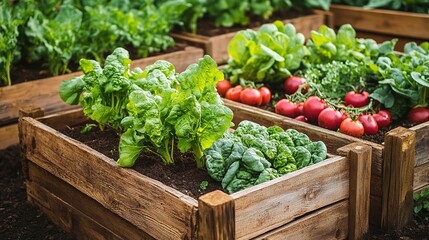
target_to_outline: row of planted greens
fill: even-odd
[[[79,0],[19,0],[15,1],[1,0],[0,5],[0,73],[1,85],[11,85],[10,73],[16,62],[21,61],[27,64],[34,63],[46,67],[53,76],[70,71],[71,66],[76,66],[80,58],[94,58],[99,62],[117,47],[122,46],[132,47],[135,57],[145,57],[153,53],[163,51],[170,47],[174,46],[174,40],[168,35],[174,28],[189,31],[196,32],[198,21],[204,17],[218,26],[246,25],[254,17],[262,19],[266,19],[276,12],[289,10],[293,7],[301,9],[310,8],[320,8],[327,9],[328,1],[250,1],[178,0],[163,0],[159,1],[149,0],[140,1],[118,0],[97,0],[93,1]]]
[[[374,40],[357,38],[355,31],[351,25],[343,25],[336,31],[324,25],[317,31],[312,31],[310,39],[306,41],[301,33],[296,33],[294,26],[277,22],[266,24],[256,31],[249,29],[238,32],[229,44],[230,59],[224,71],[228,79],[218,84],[219,93],[229,99],[256,106],[264,105],[278,113],[299,120],[309,122],[333,130],[337,130],[353,136],[358,136],[376,134],[381,127],[387,127],[392,120],[404,119],[408,115],[408,121],[413,124],[429,121],[429,110],[426,108],[429,102],[429,43],[423,43],[419,46],[414,43],[408,43],[401,54],[393,51],[396,41],[395,39],[378,44]]]
[[[325,159],[328,153],[324,142],[313,142],[304,134],[292,129],[285,130],[275,126],[267,128],[249,121],[242,121],[233,133],[227,131],[232,125],[233,112],[225,106],[216,90],[216,83],[224,78],[223,73],[218,69],[214,60],[207,56],[199,60],[198,64],[192,64],[183,73],[176,73],[173,65],[166,61],[158,61],[143,70],[139,68],[129,69],[130,61],[128,53],[124,48],[119,48],[107,57],[103,68],[97,61],[85,59],[79,61],[85,75],[61,82],[60,97],[69,104],[80,104],[86,116],[95,121],[102,130],[108,127],[116,130],[120,136],[118,165],[131,168],[141,154],[154,153],[166,164],[175,164],[174,153],[176,148],[183,153],[191,151],[195,157],[196,166],[200,168],[206,167],[210,176],[221,183],[224,190],[230,193],[267,181]],[[84,131],[90,131],[91,125]]]
[[[11,85],[10,73],[13,63],[21,60],[27,63],[34,63],[46,65],[53,76],[69,71],[70,64],[77,64],[80,58],[85,57],[95,58],[99,62],[106,54],[111,53],[118,45],[132,47],[140,57],[145,57],[154,52],[162,51],[174,45],[174,40],[167,35],[176,24],[181,24],[180,15],[190,6],[181,0],[156,3],[152,1],[111,1],[103,0],[91,1],[65,0],[37,1],[31,0],[9,1],[3,0],[0,4],[0,63],[1,67],[0,76],[5,85]]]

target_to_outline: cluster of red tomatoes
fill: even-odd
[[[365,134],[372,135],[377,133],[379,128],[386,127],[391,123],[391,113],[387,110],[380,110],[376,113],[372,114],[361,114],[357,117],[353,117],[343,109],[339,110],[329,107],[325,101],[316,96],[311,96],[303,102],[295,103],[285,99],[280,100],[275,107],[275,112],[277,113],[297,120],[319,125],[321,127],[347,134],[351,136],[359,137]],[[267,105],[271,99],[271,91],[266,87],[261,87],[260,89],[244,88],[240,85],[233,87],[228,80],[221,80],[216,86],[218,92],[222,97],[249,105],[256,106]],[[370,101],[368,92],[364,91],[360,92],[350,91],[344,96],[344,106],[356,108],[366,107]],[[304,78],[296,76],[290,76],[285,80],[284,87],[285,93],[290,95],[301,89],[302,94],[308,92],[308,87]],[[408,115],[409,122],[414,123],[419,123],[429,121],[429,110],[425,108],[413,108]]]
[[[357,137],[367,134],[372,135],[377,133],[380,127],[385,127],[389,125],[391,121],[391,116],[388,110],[381,110],[374,114],[362,114],[356,119],[352,118],[345,110],[339,110],[329,107],[325,101],[316,96],[310,96],[305,102],[299,103],[294,103],[286,99],[280,100],[276,105],[275,109],[276,113],[284,115],[302,121],[308,122],[319,125],[321,127],[336,131],[339,129],[340,132]],[[364,91],[360,93],[351,91],[346,94],[344,101],[344,105],[349,107],[360,108],[368,105],[370,101],[368,92]],[[292,94],[296,92],[300,86],[306,83],[306,79],[296,76],[292,76],[286,79],[284,86],[285,93]],[[301,88],[301,93],[306,93],[308,87]]]
[[[222,80],[217,83],[216,87],[219,94],[221,96],[231,100],[244,103],[248,105],[256,106],[267,105],[271,100],[271,91],[266,87],[262,87],[258,90],[253,88],[244,88],[240,85],[234,86],[236,87],[231,87],[231,83],[227,80]]]

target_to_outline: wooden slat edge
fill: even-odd
[[[349,170],[348,159],[344,157],[336,156],[315,164],[264,183],[249,188],[230,195],[234,198],[235,204],[236,216],[236,238],[251,238],[285,224],[302,215],[317,209],[349,197]]]
[[[415,132],[406,128],[398,127],[388,132],[385,137],[385,153],[384,166],[382,206],[381,225],[382,230],[391,231],[400,229],[412,221],[413,198],[412,194],[415,159]]]
[[[27,158],[78,189],[84,193],[133,223],[152,236],[167,238],[174,238],[185,234],[190,238],[192,234],[191,230],[192,216],[197,201],[152,179],[146,177],[130,169],[124,169],[117,166],[114,161],[78,142],[65,136],[58,138],[61,134],[31,118],[23,118],[23,128],[30,134],[24,142],[28,144],[24,147],[29,150],[25,152]],[[160,199],[154,203],[153,199],[148,199],[148,194],[156,192]],[[91,184],[82,184],[85,180],[91,174]],[[159,222],[159,218],[168,216],[169,222]],[[120,191],[113,196],[102,194],[112,191]],[[128,189],[139,191],[131,193]],[[161,204],[163,208],[155,207]],[[69,156],[70,152],[73,152],[73,156]],[[84,161],[75,161],[79,159],[84,159]]]
[[[414,168],[414,173],[413,190],[414,192],[418,191],[423,188],[428,187],[429,187],[429,162],[427,162]]]
[[[415,126],[409,129],[416,132],[416,142],[415,165],[418,166],[429,162],[429,122],[426,122]]]
[[[349,239],[362,239],[368,231],[369,227],[370,196],[371,166],[371,157],[372,151],[370,146],[359,143],[354,143],[338,149],[338,152],[348,156],[350,167],[349,169],[350,173],[350,183],[349,188],[350,193],[349,226]]]
[[[278,228],[253,239],[255,240],[294,240],[329,239],[347,239],[348,231],[348,213],[349,205],[347,199],[330,206],[328,206],[297,219],[292,222]]]

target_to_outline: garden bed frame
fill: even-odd
[[[226,63],[229,57],[228,50],[228,44],[237,33],[239,31],[234,31],[236,32],[232,32],[214,36],[207,36],[198,34],[186,33],[171,33],[170,35],[174,38],[176,42],[181,42],[204,49],[205,54],[210,55],[218,64],[222,64]],[[309,38],[311,30],[318,30],[321,25],[324,24],[334,28],[333,17],[329,11],[313,10],[310,14],[290,19],[282,20],[282,22],[286,23],[290,23],[294,25],[297,32],[303,33],[306,38]]]
[[[59,94],[60,83],[64,80],[70,79],[77,76],[82,75],[82,72],[75,72],[73,73],[37,80],[27,82],[0,88],[0,149],[19,143],[18,134],[18,124],[17,126],[19,108],[24,106],[33,105],[41,108],[47,114],[58,112],[62,110],[66,110],[78,107],[74,105],[69,105],[60,99]],[[184,47],[184,49],[179,51],[164,54],[132,61],[131,68],[138,67],[143,68],[153,63],[158,60],[166,60],[172,63],[176,67],[176,71],[180,72],[185,70],[190,64],[195,63],[203,56],[203,50],[195,47]]]
[[[289,128],[293,128],[305,133],[314,141],[321,140],[327,145],[328,151],[332,152],[339,148],[354,142],[358,142],[372,146],[371,193],[370,224],[376,228],[386,231],[390,231],[399,229],[412,221],[413,201],[413,192],[419,192],[424,188],[429,186],[429,122],[423,123],[415,126],[409,129],[401,127],[396,128],[388,132],[385,136],[385,140],[383,144],[378,144],[302,122],[268,111],[226,99],[224,99],[225,104],[236,113],[235,123],[239,122],[245,119],[249,119],[265,126],[274,124],[280,126],[285,129]]]
[[[351,24],[357,32],[358,37],[367,38],[371,38],[379,42],[390,40],[394,38],[398,38],[397,49],[399,51],[403,51],[403,46],[408,42],[414,41],[420,43],[423,41],[429,41],[429,31],[427,31],[429,24],[429,14],[423,14],[399,11],[379,9],[365,9],[361,7],[356,7],[336,4],[332,4],[329,9],[333,14],[335,26],[338,27],[347,23]]]
[[[330,155],[326,160],[278,178],[230,195],[217,190],[202,196],[197,200],[159,182],[130,169],[118,167],[114,160],[71,138],[59,133],[59,129],[84,123],[88,121],[80,108],[39,118],[25,117],[43,115],[41,109],[28,109],[20,113],[20,140],[23,158],[22,163],[26,186],[28,200],[38,206],[57,224],[66,230],[75,233],[78,238],[101,239],[220,239],[282,239],[286,236],[290,239],[361,239],[368,229],[369,191],[372,147],[358,143],[351,144],[338,149],[338,155]]]

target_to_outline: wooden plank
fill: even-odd
[[[275,179],[249,188],[231,195],[235,200],[236,239],[248,239],[259,235],[267,231],[281,226],[305,214],[349,197],[349,170],[348,159],[344,157],[336,156],[315,164]]]
[[[349,207],[347,199],[340,202],[309,214],[297,219],[294,221],[270,232],[254,238],[256,240],[282,240],[286,239],[290,240],[315,239],[347,239],[348,231],[348,211]]]
[[[150,236],[132,224],[94,200],[48,172],[39,167],[33,163],[28,162],[31,181],[29,178],[26,182],[27,188],[27,193],[34,199],[38,200],[38,205],[42,207],[54,215],[49,218],[58,218],[60,227],[69,232],[79,233],[82,236],[93,235],[96,231],[98,235],[102,235],[105,239],[115,235],[123,239],[138,239],[140,238],[151,239]],[[83,225],[82,222],[88,222]],[[95,228],[92,226],[100,226]]]
[[[229,100],[224,98],[223,100],[226,106],[228,106],[234,113],[234,117],[233,121],[235,125],[244,120],[248,120],[250,119],[255,122],[265,126],[277,125],[285,129],[289,128],[293,128],[308,135],[311,139],[315,141],[319,140],[325,143],[329,152],[335,152],[339,148],[354,142],[360,142],[372,147],[372,176],[382,176],[383,149],[382,145],[360,139],[319,127],[311,124],[298,121],[292,119],[278,114],[255,107]]]
[[[234,239],[235,233],[235,218],[234,203],[233,198],[229,195],[221,191],[218,190],[211,192],[204,195],[199,198],[198,203],[199,221],[198,238],[206,240],[229,239]]]
[[[203,48],[205,53],[209,55],[219,64],[226,63],[229,58],[228,49],[228,44],[236,34],[239,31],[213,36],[207,36],[199,34],[183,33],[171,33],[170,35],[178,42],[184,42],[191,45]],[[320,11],[314,11],[310,14],[302,16],[297,17],[292,19],[281,20],[285,23],[290,23],[294,24],[297,32],[303,33],[306,38],[309,38],[311,30],[317,30],[323,23],[332,24],[332,15],[328,12],[318,10]],[[259,28],[254,28],[256,31]],[[246,29],[244,26],[242,29]]]
[[[53,114],[38,118],[37,120],[42,123],[54,129],[58,130],[65,129],[65,128],[75,126],[86,123],[90,121],[84,114],[82,108],[76,108],[78,109],[74,109],[57,113],[53,113]],[[61,119],[60,121],[58,120]]]
[[[429,162],[429,122],[426,122],[415,126],[409,129],[416,132],[416,138],[415,142],[416,146],[415,151],[415,166],[419,166]]]
[[[414,192],[418,191],[423,188],[428,187],[429,187],[429,162],[427,162],[414,168],[414,173],[413,190]]]
[[[92,198],[149,234],[164,239],[191,238],[194,231],[192,223],[196,217],[195,209],[197,205],[196,200],[176,190],[166,186],[159,182],[144,176],[131,169],[125,169],[116,165],[115,161],[72,139],[31,118],[22,118],[23,143],[27,149],[25,157],[74,187],[83,193]]]
[[[348,157],[350,168],[350,183],[349,188],[350,195],[349,199],[350,203],[349,214],[349,234],[348,239],[362,239],[368,231],[369,227],[370,194],[371,164],[371,147],[360,143],[353,143],[338,149],[338,152]]]
[[[361,30],[371,32],[381,33],[399,36],[410,37],[420,39],[429,39],[429,31],[427,31],[427,27],[429,24],[429,14],[422,14],[390,10],[374,9],[366,9],[359,7],[346,6],[342,5],[331,4],[330,9],[333,12],[336,26],[339,26],[348,23],[352,25],[357,30]]]
[[[413,182],[415,158],[415,132],[406,128],[398,127],[388,132],[385,137],[385,147],[384,170],[383,182],[384,186],[383,191],[381,227],[384,230],[391,231],[400,229],[412,221],[413,196]]]

